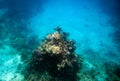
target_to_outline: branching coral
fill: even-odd
[[[67,36],[68,36],[67,33],[63,32],[61,28],[59,27],[55,28],[56,31],[52,34],[48,34],[40,46],[35,50],[33,54],[32,59],[29,64],[29,68],[31,72],[32,70],[34,74],[35,73],[48,72],[49,75],[60,79],[62,79],[58,81],[75,81],[77,80],[76,73],[79,71],[81,62],[80,62],[78,57],[75,53],[75,51],[74,53],[76,47],[74,46],[75,42],[73,40],[69,40]]]

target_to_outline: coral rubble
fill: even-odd
[[[78,79],[77,74],[79,71],[81,66],[81,62],[80,57],[78,58],[79,57],[75,54],[75,50],[76,48],[74,44],[75,44],[75,41],[68,39],[68,34],[62,31],[63,30],[59,27],[57,27],[56,29],[55,27],[55,32],[52,34],[48,34],[42,42],[40,46],[36,49],[35,50],[33,53],[32,59],[30,61],[26,70],[27,70],[26,76],[25,77],[30,79],[26,81],[31,81],[31,79],[36,81],[36,78],[33,76],[37,76],[37,81],[40,81],[38,80],[43,81],[45,80],[41,80],[44,78],[41,79],[41,76],[42,78],[45,72],[50,77],[52,78],[46,78],[46,80],[45,81],[77,81]],[[32,74],[32,78],[28,76],[31,76]]]

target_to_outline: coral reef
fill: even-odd
[[[77,81],[78,79],[77,73],[79,72],[81,66],[81,62],[82,60],[75,54],[75,50],[76,48],[74,44],[75,44],[75,41],[68,39],[68,34],[62,31],[63,30],[59,27],[56,27],[55,30],[56,31],[52,34],[48,34],[37,49],[33,52],[33,55],[26,69],[27,71],[25,75],[26,80],[28,81],[35,80],[36,80],[36,77],[33,76],[37,76],[37,81],[39,80],[41,81],[45,81],[41,79],[46,72],[47,76],[52,77],[45,80],[46,81]],[[31,74],[32,76],[32,78],[30,78]],[[29,77],[29,80],[28,79]]]

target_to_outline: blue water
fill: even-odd
[[[38,46],[40,42],[48,33],[52,33],[54,28],[58,26],[60,26],[63,30],[64,31],[69,33],[70,34],[69,38],[75,40],[77,49],[76,48],[76,53],[81,56],[84,60],[83,59],[83,64],[81,72],[78,74],[81,78],[80,81],[120,81],[120,26],[120,5],[119,7],[120,1],[118,0],[24,0],[17,0],[19,1],[13,0],[0,0],[0,80],[3,81],[23,81],[24,77],[25,76],[21,74],[22,70],[25,66],[25,61],[30,58],[29,57],[32,53],[33,50]]]

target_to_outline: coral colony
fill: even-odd
[[[55,30],[56,31],[52,34],[48,34],[46,37],[42,42],[40,46],[36,49],[35,50],[32,56],[32,58],[27,68],[28,69],[25,79],[26,77],[27,81],[76,81],[78,80],[77,73],[78,73],[81,66],[81,62],[80,57],[78,57],[75,53],[75,51],[76,47],[74,46],[75,42],[75,41],[68,39],[68,33],[61,31],[63,30],[59,27],[56,27]]]

